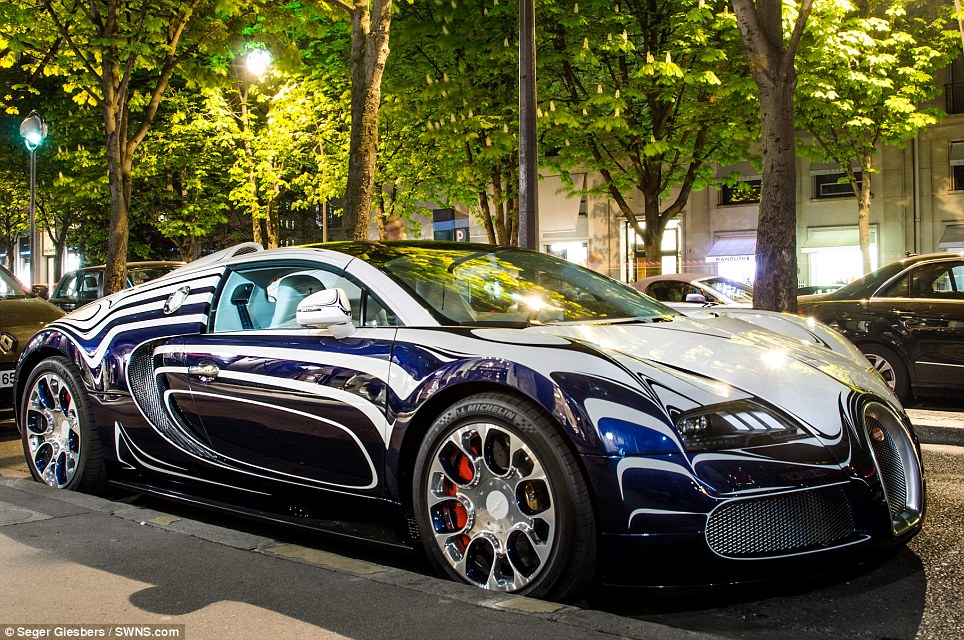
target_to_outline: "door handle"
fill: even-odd
[[[217,364],[210,360],[203,360],[196,365],[189,366],[187,370],[189,375],[198,376],[202,382],[210,382],[219,374],[220,370]]]

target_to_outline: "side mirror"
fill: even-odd
[[[296,318],[299,325],[309,327],[328,329],[335,338],[344,338],[350,336],[356,331],[356,327],[352,324],[350,303],[344,290],[340,288],[332,288],[323,290],[309,295],[297,305]]]
[[[697,293],[690,293],[685,296],[685,302],[690,303],[706,304],[707,302],[705,296],[701,294]]]
[[[41,284],[36,284],[31,287],[32,293],[45,300],[49,298],[49,289],[47,285]]]

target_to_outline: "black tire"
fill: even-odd
[[[892,350],[887,347],[876,344],[863,344],[858,346],[871,363],[895,393],[903,404],[912,398],[910,380],[906,366],[900,357]]]
[[[559,601],[572,600],[594,580],[597,562],[596,524],[586,480],[557,425],[533,402],[509,394],[487,393],[468,397],[453,404],[431,426],[417,457],[413,482],[413,502],[422,545],[430,561],[442,575],[480,587]]]
[[[99,494],[106,488],[107,478],[102,449],[88,398],[76,367],[65,357],[52,357],[41,362],[29,375],[21,403],[19,415],[22,445],[33,479],[56,488]]]

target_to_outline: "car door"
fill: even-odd
[[[251,485],[269,482],[364,492],[376,491],[380,484],[388,435],[385,413],[388,373],[395,334],[393,315],[358,282],[330,265],[274,262],[236,269],[228,273],[214,305],[209,334],[175,340],[154,351],[161,358],[167,379],[169,410],[179,412],[200,444],[216,452],[222,464],[237,472],[237,481]],[[349,337],[337,339],[328,330],[300,327],[294,318],[298,302],[312,292],[333,287],[343,288],[351,299],[356,327],[368,316],[375,318]]]
[[[917,385],[946,386],[953,380],[960,380],[964,375],[964,260],[942,260],[915,265],[881,295],[873,297],[869,302],[869,310],[872,316],[887,318],[915,369]]]

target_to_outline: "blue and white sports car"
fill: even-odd
[[[551,256],[514,248],[458,243],[356,242],[266,251],[250,243],[208,256],[167,275],[89,304],[48,326],[31,340],[19,362],[15,398],[26,458],[36,479],[57,488],[91,491],[114,485],[339,534],[396,545],[421,545],[440,572],[478,587],[556,599],[572,598],[592,582],[678,585],[737,582],[841,567],[893,551],[921,529],[925,504],[920,449],[901,405],[863,357],[834,332],[798,317],[756,313],[685,317],[622,284]]]

